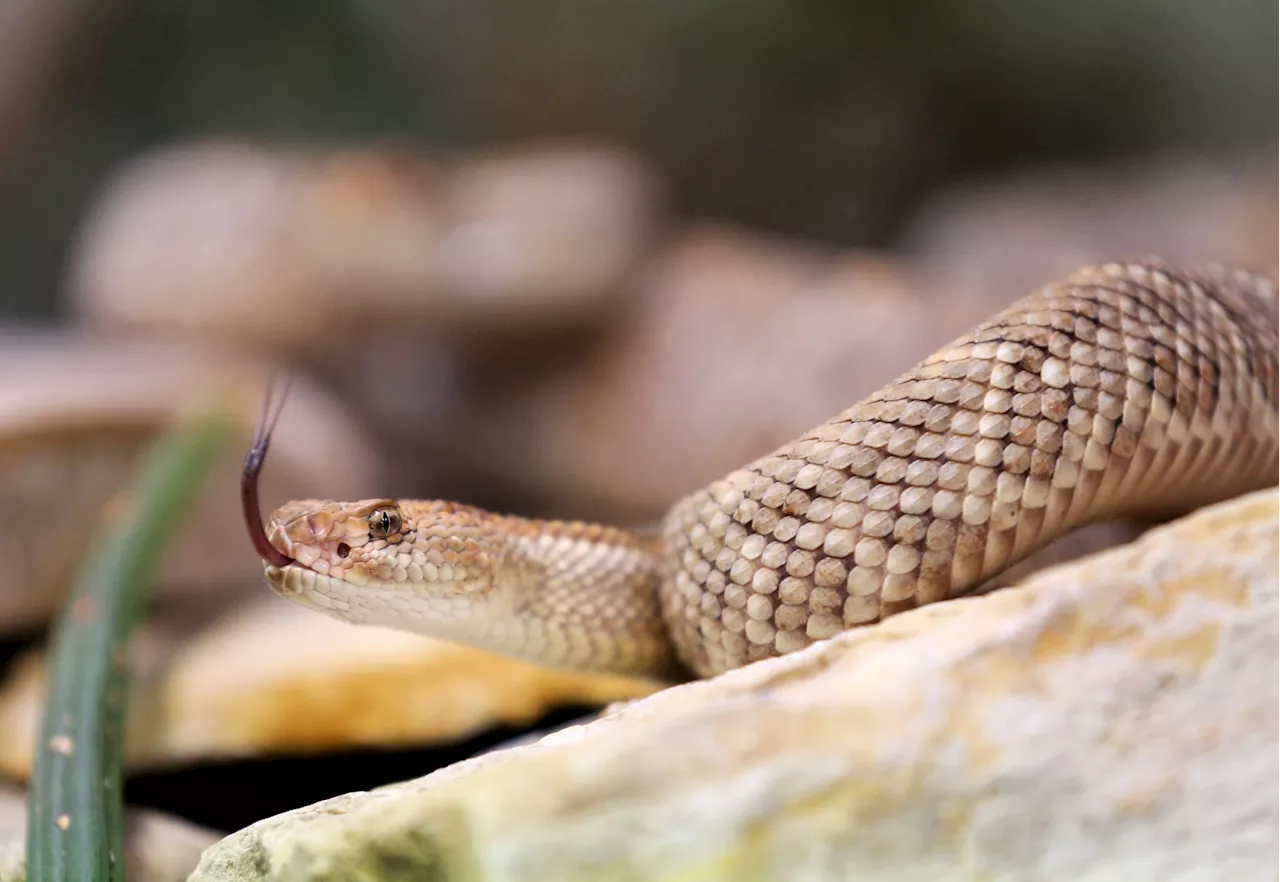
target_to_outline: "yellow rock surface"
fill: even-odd
[[[1012,589],[920,609],[718,678],[669,689],[592,722],[391,787],[340,797],[259,822],[208,849],[191,880],[304,880],[389,877],[473,880],[569,880],[1104,879],[1275,879],[1277,871],[1277,492],[1271,489],[1202,511],[1120,548],[1038,574]]]
[[[139,676],[132,703],[125,757],[130,768],[171,766],[198,759],[312,753],[363,748],[389,748],[450,743],[498,725],[528,725],[556,706],[600,704],[650,694],[657,686],[640,680],[562,673],[413,634],[347,625],[270,596],[247,605],[215,626],[191,636],[151,634],[141,647]],[[43,659],[29,654],[0,694],[0,773],[24,779],[31,766],[31,750],[43,684]]]

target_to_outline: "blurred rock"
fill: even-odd
[[[832,253],[793,242],[704,224],[684,232],[654,259],[632,299],[630,313],[587,361],[541,385],[518,385],[504,400],[485,404],[472,454],[511,485],[534,487],[555,515],[633,521],[658,518],[677,498],[766,452],[856,402],[1015,296],[936,301],[927,280],[888,258],[865,252]]]
[[[1274,153],[1226,162],[1180,158],[1149,159],[1122,165],[1032,167],[987,180],[953,186],[928,199],[900,235],[906,259],[948,281],[958,298],[977,290],[1021,291],[1098,261],[1156,255],[1175,263],[1225,262],[1264,272],[1277,265],[1277,180]]]
[[[126,808],[124,822],[124,873],[129,882],[182,882],[195,867],[204,849],[218,840],[220,834],[155,811]],[[26,802],[23,794],[0,783],[0,882],[23,882],[26,878]]]
[[[527,372],[565,348],[565,340],[617,312],[625,283],[648,249],[658,207],[658,180],[646,164],[625,151],[565,141],[435,159],[391,146],[309,152],[217,140],[161,150],[135,160],[112,179],[83,225],[72,256],[68,287],[74,319],[102,334],[209,340],[299,364],[335,391],[382,442],[400,494],[422,492],[455,472],[454,463],[440,453],[443,442],[453,443],[457,413],[471,394],[473,369]]]
[[[353,348],[369,339],[443,325],[465,329],[537,322],[552,327],[598,314],[643,248],[653,209],[653,177],[638,160],[620,151],[570,145],[540,147],[440,164],[418,153],[389,146],[310,152],[216,140],[170,148],[136,159],[109,182],[78,236],[68,282],[71,305],[80,319],[97,328],[165,335],[176,333],[286,351],[328,363],[334,347]]]
[[[442,214],[446,230],[439,244],[437,283],[452,303],[450,308],[487,324],[520,327],[527,324],[552,327],[576,316],[598,316],[602,296],[615,294],[619,284],[636,265],[649,247],[659,184],[653,173],[627,152],[566,145],[468,155],[452,170],[445,185],[445,201]]]
[[[596,705],[647,695],[657,689],[656,683],[619,677],[576,675],[542,668],[454,644],[390,630],[351,626],[272,597],[244,604],[222,620],[193,632],[157,619],[149,624],[137,654],[137,671],[126,743],[126,762],[130,769],[169,767],[205,760],[447,745],[499,726],[528,726],[556,707]],[[32,652],[19,659],[0,693],[0,773],[21,779],[28,774],[44,676],[43,655]]]
[[[1221,254],[1220,260],[1272,272],[1280,265],[1280,175],[1277,171],[1277,151],[1273,145],[1271,151],[1259,153],[1238,170],[1239,193],[1237,199],[1228,204],[1218,240],[1221,244],[1215,251]]]
[[[201,605],[224,601],[228,594],[266,591],[259,561],[245,533],[239,501],[239,473],[264,396],[267,366],[208,348],[184,344],[107,342],[64,332],[22,332],[15,329],[0,336],[0,514],[0,632],[42,623],[57,607],[75,577],[104,505],[118,492],[130,486],[144,445],[180,414],[205,405],[226,410],[239,431],[217,463],[165,560],[160,576],[162,596],[180,594]],[[262,505],[269,509],[290,499],[329,495],[338,498],[363,498],[380,489],[380,452],[339,403],[304,377],[297,375],[262,478]]]
[[[421,290],[435,268],[430,256],[439,233],[437,168],[425,160],[396,153],[309,154],[232,141],[212,141],[162,149],[133,161],[111,178],[82,226],[70,261],[68,292],[73,310],[92,326],[233,340],[262,347],[329,343],[344,324],[380,303],[397,283]],[[369,290],[351,289],[364,281]]]
[[[979,878],[1274,879],[1277,872],[1277,611],[1278,495],[1273,488],[1201,511],[1133,544],[1038,576],[1014,589],[922,608],[705,681],[673,688],[529,745],[488,754],[406,783],[342,796],[258,822],[207,849],[190,881],[386,877],[481,880],[552,879],[964,880]]]

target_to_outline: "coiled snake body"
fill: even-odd
[[[1149,261],[1085,268],[1016,302],[879,391],[779,449],[689,495],[669,509],[659,537],[649,538],[606,526],[522,519],[449,502],[382,499],[346,503],[308,499],[287,504],[269,518],[266,578],[276,593],[341,619],[425,633],[552,666],[672,678],[705,676],[780,654],[909,608],[974,592],[988,579],[1055,539],[1089,522],[1127,517],[1164,518],[1277,483],[1277,293],[1275,280],[1217,267],[1187,272]]]

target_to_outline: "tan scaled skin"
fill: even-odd
[[[1128,517],[1165,518],[1278,483],[1276,280],[1218,267],[1191,272],[1147,262],[1088,267],[1025,297],[849,409],[788,444],[674,504],[656,543],[606,526],[526,520],[436,501],[294,502],[272,513],[268,530],[271,543],[295,563],[267,568],[268,582],[282,596],[345,620],[421,632],[547,665],[661,677],[706,676],[779,654],[917,606],[968,594],[1051,541],[1087,523]]]

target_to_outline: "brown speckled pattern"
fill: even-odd
[[[668,513],[657,550],[632,535],[605,527],[521,520],[442,502],[294,503],[273,515],[272,542],[306,566],[268,571],[268,579],[281,594],[344,619],[421,631],[550,664],[579,668],[668,675],[673,653],[683,666],[702,677],[785,652],[900,611],[969,593],[1008,566],[1086,522],[1130,516],[1164,517],[1277,483],[1277,294],[1275,281],[1224,269],[1188,273],[1150,263],[1086,268],[1021,300],[860,403],[774,452],[681,500]],[[404,535],[370,540],[367,516],[375,507],[397,505],[406,525]],[[352,547],[345,559],[336,555],[339,541]]]

